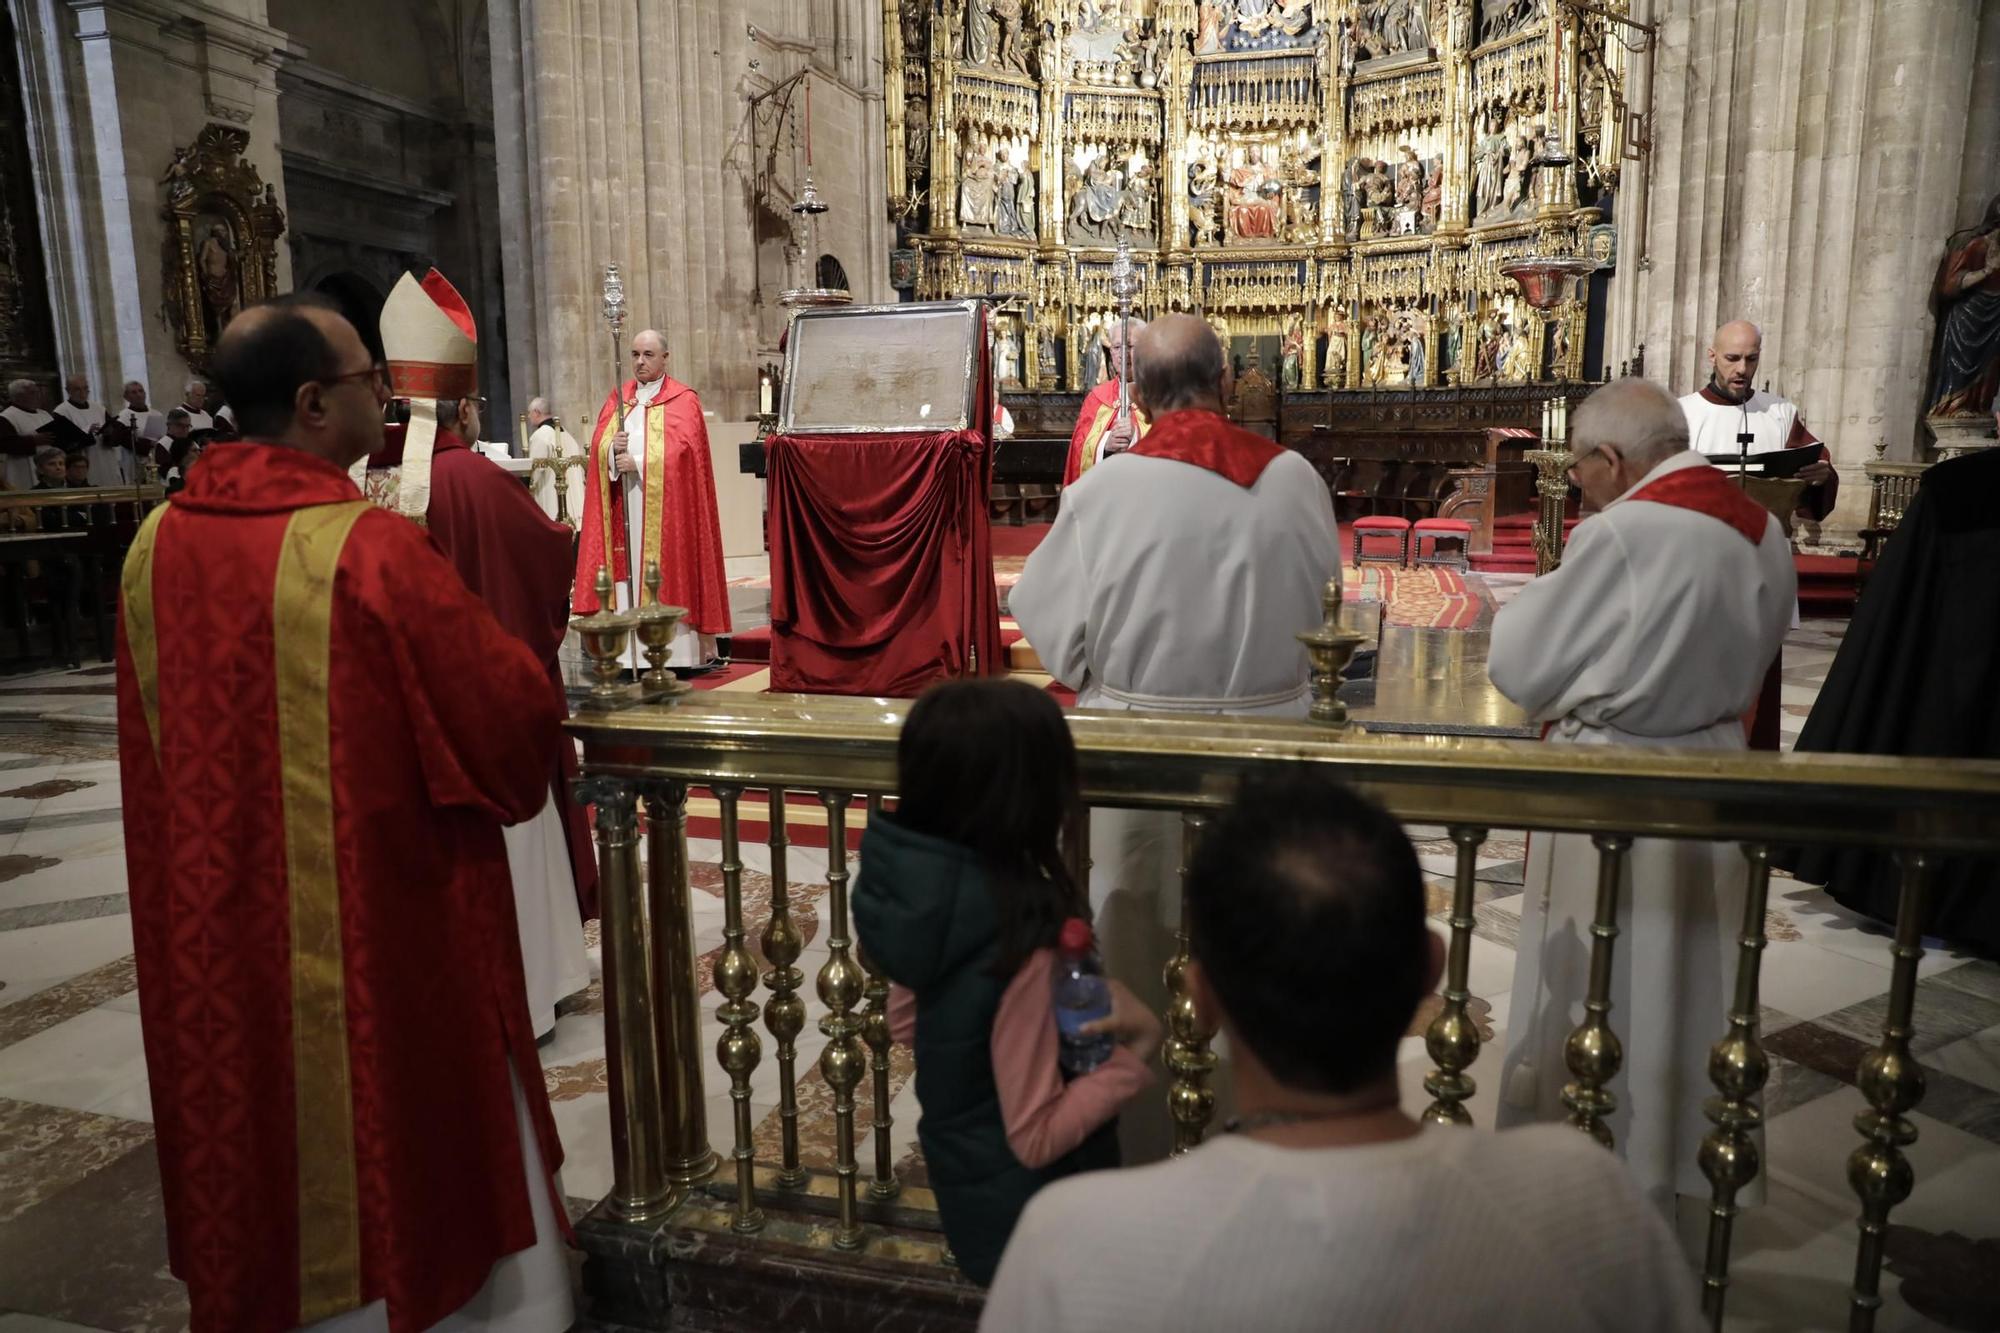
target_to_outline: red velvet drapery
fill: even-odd
[[[772,690],[910,697],[940,678],[967,674],[974,649],[980,674],[1000,670],[999,617],[987,514],[992,452],[984,431],[770,437],[766,446],[772,580]]]

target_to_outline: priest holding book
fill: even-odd
[[[1708,353],[1712,377],[1702,389],[1679,399],[1689,422],[1690,448],[1707,455],[1735,457],[1817,446],[1820,456],[1791,475],[1807,483],[1796,511],[1814,521],[1822,521],[1833,511],[1840,482],[1825,445],[1807,428],[1795,403],[1754,387],[1754,378],[1761,361],[1761,330],[1749,321],[1738,320],[1725,324],[1714,333]]]

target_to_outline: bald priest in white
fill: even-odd
[[[1590,514],[1576,528],[1558,569],[1529,583],[1495,618],[1488,664],[1494,686],[1549,728],[1550,744],[1663,745],[1721,752],[1745,749],[1743,718],[1790,622],[1796,590],[1790,547],[1776,519],[1688,445],[1686,419],[1673,397],[1649,382],[1627,378],[1598,389],[1574,416],[1572,477]],[[1745,861],[1733,845],[1641,839],[1630,850],[1614,959],[1611,1023],[1624,1041],[1625,1065],[1609,1087],[1618,1105],[1606,1121],[1642,1189],[1666,1212],[1677,1194],[1708,1196],[1698,1164],[1708,1047],[1723,1034],[1746,879]],[[1499,1124],[1564,1118],[1565,1040],[1583,1016],[1599,855],[1587,836],[1534,834],[1530,840]]]
[[[1706,455],[1737,455],[1747,452],[1739,436],[1753,437],[1746,449],[1751,455],[1818,445],[1818,457],[1795,475],[1809,486],[1799,499],[1798,512],[1817,522],[1833,511],[1840,482],[1825,445],[1807,428],[1799,408],[1789,400],[1753,386],[1761,361],[1762,333],[1756,325],[1739,319],[1717,329],[1707,353],[1711,373],[1708,385],[1679,399],[1689,424],[1689,447]]]
[[[1126,450],[1106,457],[1062,493],[1058,517],[1009,596],[1009,609],[1050,674],[1077,691],[1079,708],[1306,717],[1309,662],[1296,634],[1320,623],[1322,590],[1339,575],[1339,538],[1327,488],[1303,456],[1232,425],[1223,414],[1225,361],[1214,333],[1200,319],[1170,314],[1135,338],[1134,403],[1152,427]],[[1166,999],[1158,960],[1171,955],[1179,911],[1180,821],[1170,814],[1105,809],[1092,812],[1090,893],[1106,968],[1158,1011]],[[1166,1152],[1170,1127],[1160,1098],[1120,1115],[1121,1140],[1127,1162],[1156,1159]],[[1227,1094],[1226,1068],[1218,1071],[1217,1093]]]

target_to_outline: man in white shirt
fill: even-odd
[[[1744,718],[1790,622],[1797,587],[1790,549],[1778,521],[1687,445],[1687,419],[1672,396],[1647,381],[1627,378],[1599,388],[1575,413],[1571,473],[1591,514],[1575,530],[1558,569],[1529,583],[1494,619],[1487,669],[1495,687],[1549,729],[1549,744],[1658,745],[1732,753],[1745,749]],[[1705,1203],[1710,1189],[1698,1166],[1709,1046],[1724,1034],[1746,879],[1745,860],[1733,845],[1642,839],[1630,848],[1612,982],[1611,1023],[1624,1042],[1625,1065],[1609,1087],[1617,1107],[1606,1119],[1618,1151],[1655,1204],[1671,1216],[1677,1193]],[[1534,834],[1530,839],[1499,1123],[1565,1118],[1565,1043],[1584,1013],[1599,858],[1589,836]],[[1760,1203],[1761,1179],[1738,1199]]]
[[[1225,360],[1213,330],[1192,316],[1168,315],[1137,335],[1133,401],[1151,428],[1134,443],[1096,464],[1063,492],[1056,523],[1029,559],[1008,608],[1052,676],[1077,691],[1079,708],[1306,717],[1309,662],[1296,634],[1320,624],[1322,591],[1339,573],[1339,538],[1327,488],[1303,456],[1235,426],[1223,415]],[[1180,823],[1173,815],[1101,809],[1092,813],[1090,894],[1107,969],[1147,1002],[1165,1002],[1158,960],[1171,955],[1179,911]],[[1120,1118],[1126,1161],[1145,1161],[1166,1151],[1165,1111],[1149,1106]]]
[[[1826,446],[1807,428],[1796,404],[1754,386],[1754,377],[1761,363],[1761,332],[1753,322],[1737,320],[1717,328],[1707,353],[1712,375],[1704,388],[1679,399],[1689,423],[1689,447],[1708,456],[1758,454],[1818,445],[1818,456],[1794,475],[1809,484],[1799,501],[1798,512],[1818,522],[1831,513],[1837,498],[1839,479]]]
[[[1217,1330],[1305,1333],[1334,1328],[1422,1333],[1476,1329],[1480,1333],[1675,1333],[1700,1328],[1695,1278],[1617,1160],[1571,1129],[1544,1126],[1505,1134],[1421,1125],[1399,1106],[1395,1059],[1403,1031],[1442,970],[1442,942],[1426,928],[1422,874],[1413,848],[1392,816],[1327,777],[1296,770],[1250,782],[1204,836],[1189,872],[1191,979],[1198,1008],[1227,1035],[1235,1055],[1239,1118],[1233,1128],[1173,1162],[1079,1177],[1043,1188],[1023,1213],[992,1285],[980,1327],[998,1333],[1172,1333]],[[1308,984],[1273,985],[1272,978],[1311,978]]]
[[[0,479],[9,490],[32,490],[36,484],[34,453],[37,446],[51,442],[53,416],[41,408],[41,387],[31,379],[21,378],[8,382],[8,406],[0,411],[0,417],[12,430],[15,438],[10,442],[0,472]]]
[[[55,414],[65,419],[86,435],[94,436],[100,432],[106,420],[106,411],[103,405],[92,401],[89,395],[89,380],[84,375],[70,375],[65,382],[66,399],[56,406]]]
[[[66,398],[54,411],[89,438],[82,451],[87,467],[87,484],[91,486],[110,486],[130,484],[135,478],[131,451],[104,437],[104,428],[109,419],[106,408],[90,399],[88,377],[81,375],[70,375],[65,382]]]
[[[214,424],[212,415],[206,410],[207,396],[207,386],[205,381],[199,378],[190,378],[184,386],[184,399],[180,409],[188,413],[191,431],[212,430]]]
[[[165,414],[148,406],[146,387],[136,380],[124,384],[122,395],[125,405],[118,415],[118,419],[132,435],[135,446],[158,441],[166,436]]]

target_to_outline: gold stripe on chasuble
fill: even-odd
[[[300,1324],[309,1324],[359,1306],[361,1291],[358,1191],[345,1000],[345,981],[330,758],[330,636],[336,571],[345,540],[370,503],[357,501],[300,509],[290,519],[281,545],[273,595],[273,631],[282,810],[291,929],[292,1025],[299,1194]]]
[[[1079,478],[1095,465],[1097,449],[1116,412],[1115,404],[1106,404],[1099,407],[1086,434],[1079,462]]]
[[[614,518],[611,502],[611,485],[615,470],[607,453],[613,447],[615,434],[621,429],[625,406],[621,396],[613,414],[606,422],[599,435],[595,461],[596,491],[601,520],[602,567],[616,580],[615,551],[615,537],[622,537],[622,528],[614,530]],[[613,602],[597,609],[608,611],[615,609],[615,590]],[[591,571],[588,586],[594,587],[595,571]]]
[[[644,524],[640,536],[640,551],[629,553],[631,575],[638,592],[637,602],[642,605],[654,600],[646,587],[647,569],[642,553],[650,551],[652,560],[660,563],[664,575],[665,563],[658,548],[664,530],[664,501],[665,411],[649,406],[645,414]]]
[[[158,527],[171,506],[164,503],[153,508],[143,520],[122,568],[121,583],[126,641],[133,662],[136,684],[156,762],[160,761],[158,652],[152,588],[152,574]]]

